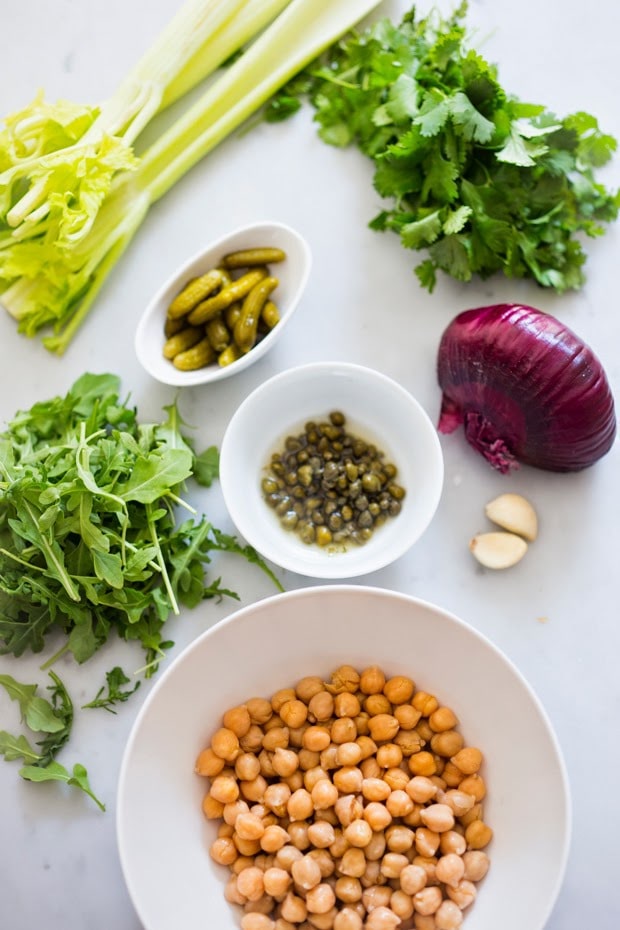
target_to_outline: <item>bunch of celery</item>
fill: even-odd
[[[62,355],[86,316],[106,277],[142,223],[150,207],[197,162],[244,121],[293,76],[375,7],[379,0],[189,0],[107,103],[96,108],[66,102],[50,105],[40,95],[28,108],[7,118],[0,139],[0,301],[18,322],[19,330],[29,336],[54,330],[42,340],[48,349]],[[132,146],[155,115],[213,73],[227,58],[242,48],[244,54],[215,77],[197,100],[138,158]]]

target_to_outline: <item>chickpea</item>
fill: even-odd
[[[296,886],[304,891],[308,891],[318,885],[321,881],[322,877],[320,867],[316,860],[306,855],[292,863],[291,872],[293,880]]]
[[[437,930],[458,930],[463,921],[463,915],[461,910],[455,902],[450,900],[444,900],[438,909],[435,914],[435,919]]]
[[[476,747],[464,747],[452,755],[451,761],[455,765],[466,775],[472,775],[478,772],[482,764],[483,758],[481,751]]]
[[[452,829],[454,825],[454,815],[449,805],[436,803],[428,806],[421,811],[421,818],[424,824],[432,831],[439,833]]]
[[[336,860],[341,859],[345,852],[349,848],[349,844],[345,837],[341,827],[335,827],[335,838],[333,843],[329,850],[331,856]]]
[[[395,743],[385,743],[377,749],[376,758],[379,765],[383,768],[389,768],[399,766],[403,758],[403,753],[401,748]]]
[[[362,902],[368,913],[379,907],[386,907],[389,905],[392,893],[391,887],[386,884],[381,885],[375,884],[364,889],[362,897]]]
[[[298,753],[299,767],[301,770],[306,771],[319,767],[320,763],[320,755],[318,752],[309,750],[305,748],[300,748]],[[302,736],[302,743],[303,741],[303,734]]]
[[[277,747],[271,760],[274,773],[282,777],[287,777],[296,772],[299,766],[299,759],[297,753],[292,750],[283,748]]]
[[[369,727],[368,723],[370,715],[363,711],[361,713],[353,717],[356,728],[357,733],[361,736],[368,736],[369,732]]]
[[[342,766],[354,766],[362,760],[362,750],[357,742],[344,742],[338,746],[336,757],[338,764]]]
[[[268,786],[266,779],[260,774],[255,778],[248,781],[240,781],[240,789],[241,793],[246,800],[256,802],[260,802],[264,797],[265,792]]]
[[[290,839],[290,843],[303,851],[307,850],[311,844],[308,835],[308,823],[305,821],[296,821],[289,824],[287,829]]]
[[[431,915],[435,913],[441,904],[443,899],[442,893],[439,887],[435,886],[430,886],[422,889],[413,896],[414,906],[415,911],[425,916]]]
[[[194,771],[199,775],[203,776],[212,777],[217,775],[221,772],[225,765],[225,760],[217,755],[210,746],[201,751],[196,760]]]
[[[438,709],[439,704],[435,696],[423,691],[417,691],[414,695],[411,701],[414,708],[420,711],[421,715],[424,717],[428,717]]]
[[[354,741],[358,734],[353,720],[349,717],[339,717],[333,723],[331,729],[331,741],[337,744],[341,744]]]
[[[469,811],[459,817],[459,823],[465,829],[469,824],[475,820],[479,820],[483,819],[483,805],[477,801]]]
[[[309,913],[306,926],[299,929],[301,930],[328,930],[333,930],[333,923],[338,912],[336,907],[332,907],[331,909],[323,914],[315,914]]]
[[[455,902],[462,911],[472,904],[476,897],[477,893],[476,886],[469,880],[464,879],[455,887],[447,887],[446,891],[450,899]]]
[[[355,795],[346,795],[340,797],[334,806],[335,813],[341,825],[344,827],[348,826],[351,822],[360,818],[363,816],[364,810],[362,803]]]
[[[365,855],[368,863],[376,862],[382,858],[385,852],[387,846],[385,833],[382,831],[372,832],[371,838],[364,850]],[[380,867],[377,872],[377,879],[380,872]]]
[[[481,820],[475,820],[466,827],[465,834],[465,838],[469,849],[474,850],[480,850],[487,846],[491,840],[493,835],[492,829]]]
[[[230,837],[218,837],[212,844],[210,848],[210,854],[214,861],[222,865],[231,865],[237,857],[238,851],[233,841]]]
[[[427,883],[427,871],[419,865],[409,864],[404,867],[399,876],[401,889],[409,895],[413,896],[424,888]]]
[[[309,825],[307,833],[311,844],[320,849],[325,849],[330,847],[333,843],[335,839],[335,833],[332,825],[324,821],[319,821]]]
[[[384,684],[383,692],[392,704],[405,704],[410,701],[413,696],[415,687],[414,683],[410,678],[400,675],[391,678]]]
[[[271,778],[275,777],[276,773],[273,767],[273,753],[263,749],[259,754],[258,758],[260,765],[260,774],[267,778]]]
[[[371,840],[373,835],[372,827],[364,820],[353,820],[344,830],[344,836],[349,844],[353,847],[359,848],[363,848],[367,847]]]
[[[245,705],[249,713],[252,724],[263,725],[271,718],[273,711],[271,703],[264,698],[256,697],[247,701]]]
[[[452,729],[434,733],[430,740],[431,748],[436,754],[448,758],[456,755],[462,749],[464,742],[462,735],[456,730]]]
[[[379,906],[370,912],[365,923],[366,930],[393,930],[401,923],[401,919],[388,907]]]
[[[326,883],[320,883],[307,891],[306,898],[306,905],[309,913],[316,914],[325,914],[335,906],[336,898],[334,891],[330,885]]]
[[[279,714],[285,725],[292,728],[298,728],[304,724],[308,715],[308,706],[302,701],[296,698],[283,702],[279,710]]]
[[[235,860],[229,867],[231,871],[235,876],[244,869],[255,865],[255,858],[239,855]]]
[[[224,896],[227,901],[232,904],[244,905],[246,903],[246,899],[237,889],[236,875],[233,873],[227,883],[224,890]]]
[[[264,888],[266,893],[274,897],[279,897],[284,895],[288,890],[292,882],[291,875],[285,870],[275,866],[265,870],[263,878],[264,882]]]
[[[383,778],[390,787],[392,791],[405,791],[406,786],[410,780],[409,775],[403,768],[397,767],[392,767],[384,772]]]
[[[206,818],[211,820],[216,819],[222,816],[225,808],[225,806],[221,801],[217,800],[208,793],[204,797],[202,803],[202,810]]]
[[[361,916],[356,911],[348,907],[346,907],[339,911],[334,920],[333,930],[362,930],[363,924]]]
[[[359,685],[360,691],[367,695],[381,693],[385,685],[386,681],[383,671],[377,666],[369,666],[362,671],[360,678]]]
[[[408,783],[405,789],[414,802],[424,804],[433,798],[437,793],[437,788],[431,780],[425,776],[418,775],[413,777]]]
[[[240,813],[237,817],[234,826],[235,832],[239,838],[249,840],[255,840],[260,839],[266,830],[261,818],[252,813]]]
[[[374,756],[369,758],[364,759],[360,765],[360,768],[365,779],[370,778],[381,778],[382,770],[378,764]]]
[[[350,665],[342,665],[331,674],[331,683],[326,687],[334,693],[339,693],[346,691],[353,693],[357,691],[360,681],[360,675],[357,670]]]
[[[315,810],[319,811],[329,809],[335,805],[339,797],[339,792],[335,785],[326,777],[322,777],[311,787],[311,799]]]
[[[304,787],[304,781],[303,774],[298,770],[291,775],[282,778],[283,783],[287,784],[291,791],[292,792],[296,791],[303,787]]]
[[[414,775],[421,775],[430,776],[436,773],[437,768],[435,760],[433,756],[430,752],[422,750],[409,756],[408,761],[408,765],[410,772]]]
[[[456,887],[462,879],[464,874],[464,864],[461,856],[454,853],[449,853],[440,857],[437,863],[436,870],[436,876],[439,881],[444,884],[452,887]]]
[[[276,853],[284,847],[288,843],[290,838],[289,833],[280,826],[274,824],[266,827],[264,832],[260,839],[260,846],[266,853]]]
[[[392,816],[385,805],[379,802],[369,802],[366,806],[363,812],[363,816],[370,826],[373,831],[384,830],[392,821]]]
[[[429,717],[429,725],[434,732],[439,732],[454,729],[458,723],[458,719],[451,709],[447,707],[439,706]]]
[[[248,732],[252,723],[248,709],[245,705],[240,705],[232,708],[225,712],[223,716],[223,726],[236,734],[238,738],[245,736]]]
[[[214,754],[222,759],[229,762],[233,762],[239,754],[240,751],[239,740],[236,734],[228,728],[222,727],[216,731],[212,739],[211,746]]]
[[[218,837],[234,837],[235,833],[234,827],[225,823],[218,824]]]
[[[403,825],[396,824],[389,827],[385,832],[385,836],[387,847],[391,852],[405,853],[413,847],[415,834],[411,829]]]
[[[421,827],[416,830],[415,837],[415,848],[419,855],[426,857],[430,857],[434,856],[438,849],[440,844],[440,834],[424,827]]]
[[[234,769],[236,777],[241,781],[251,781],[259,775],[260,771],[260,763],[257,757],[252,753],[242,752],[235,761],[235,765]]]
[[[385,801],[391,793],[390,787],[383,779],[377,778],[363,778],[361,791],[365,799],[369,801]]]
[[[328,691],[321,691],[314,695],[309,702],[308,707],[308,715],[310,719],[319,722],[327,721],[334,715],[334,698]]]
[[[422,825],[421,816],[420,817],[423,806],[414,802],[414,807],[412,811],[403,818],[403,822],[407,827],[416,828]]]
[[[464,877],[467,881],[476,882],[481,881],[487,873],[490,865],[490,862],[487,854],[479,850],[471,850],[464,853],[463,860],[465,868]]]
[[[386,808],[393,817],[404,817],[414,809],[414,803],[405,790],[398,789],[392,791],[385,803]]]
[[[472,795],[477,802],[482,801],[486,795],[486,786],[482,777],[478,774],[474,773],[462,779],[458,786],[459,790],[465,793]]]
[[[409,730],[400,730],[396,735],[394,739],[394,743],[400,750],[403,756],[408,757],[421,751],[424,747],[425,743],[415,729]]]
[[[356,740],[357,745],[359,746],[362,754],[360,759],[364,760],[368,759],[376,753],[377,749],[376,743],[367,735],[360,735]]]
[[[337,899],[346,904],[354,903],[362,899],[362,887],[358,878],[347,876],[342,876],[337,879],[334,889]]]
[[[264,895],[264,879],[262,870],[256,867],[250,867],[241,871],[237,877],[237,889],[248,901],[257,901]]]
[[[340,863],[340,873],[345,876],[355,877],[359,878],[364,874],[366,867],[366,859],[362,849],[351,847],[345,851]]]
[[[221,774],[214,778],[211,784],[210,793],[211,797],[225,805],[236,801],[239,796],[239,785],[235,777]]]
[[[331,742],[331,736],[330,732],[326,727],[318,726],[310,726],[305,732],[303,736],[303,747],[310,750],[320,752],[328,747]]]
[[[407,920],[412,917],[414,910],[413,900],[412,896],[397,888],[393,893],[390,900],[390,906],[392,910],[402,921]]]
[[[456,817],[459,817],[471,810],[475,802],[474,796],[458,789],[450,789],[443,794],[442,802],[451,807]]]
[[[403,869],[409,865],[409,860],[406,855],[392,852],[388,852],[384,856],[381,862],[381,872],[387,879],[398,878]]]
[[[305,900],[289,891],[280,906],[280,913],[283,918],[294,924],[299,924],[303,922],[307,915],[307,909],[304,901]]]
[[[234,802],[224,805],[221,816],[222,816],[226,824],[234,826],[237,816],[242,813],[249,813],[249,808],[248,803],[240,799],[239,799]]]
[[[262,747],[262,743],[264,734],[262,728],[256,724],[252,724],[247,734],[239,740],[241,750],[245,753],[258,753]]]
[[[415,912],[413,917],[415,930],[436,930],[436,926],[434,916],[425,916]]]
[[[343,692],[335,696],[334,703],[334,713],[337,718],[346,717],[354,718],[360,714],[361,710],[361,705],[359,699],[355,694],[348,692]]]
[[[289,731],[287,727],[278,726],[274,726],[267,731],[263,738],[263,749],[269,752],[273,752],[278,748],[287,748],[289,744]]]
[[[271,706],[275,714],[279,715],[282,707],[287,701],[297,700],[296,693],[294,688],[282,688],[274,693],[271,698]]]
[[[393,715],[395,716],[399,723],[401,730],[411,730],[419,723],[422,713],[411,704],[403,703],[393,708]]]
[[[381,873],[381,866],[380,857],[369,862],[367,856],[367,863],[365,871],[360,880],[363,889],[367,889],[380,884],[386,884],[387,880]]]
[[[324,691],[324,684],[321,678],[317,676],[308,676],[301,679],[296,685],[295,690],[297,698],[308,704],[315,695]]]
[[[353,766],[344,766],[333,773],[333,783],[340,792],[349,794],[361,792],[363,781],[363,776],[360,768]]]
[[[253,857],[261,851],[260,840],[246,839],[238,836],[235,832],[232,838],[239,853],[245,857]]]
[[[415,731],[423,742],[426,744],[430,741],[434,733],[429,724],[427,718],[422,717],[419,722],[414,728]]]
[[[337,756],[338,752],[338,746],[334,744],[331,744],[320,752],[320,766],[327,771],[338,768]]]
[[[292,868],[293,863],[304,857],[303,853],[291,844],[286,844],[277,850],[275,856],[275,865],[290,872]]]
[[[454,830],[444,832],[440,836],[440,841],[439,848],[442,854],[445,855],[452,853],[462,856],[466,850],[466,841],[463,835]]]
[[[375,694],[373,695],[369,695],[364,701],[363,707],[366,713],[371,717],[382,714],[386,714],[391,715],[392,711],[392,705],[384,694]]]
[[[287,811],[291,821],[302,821],[310,817],[314,809],[311,794],[305,788],[301,788],[292,793],[287,803]]]
[[[242,930],[273,930],[275,924],[273,920],[265,914],[252,912],[244,914],[244,915],[241,921],[241,926]]]

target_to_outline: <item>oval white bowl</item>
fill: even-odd
[[[519,671],[494,645],[457,617],[424,601],[382,589],[350,585],[308,587],[275,596],[239,610],[200,636],[178,657],[155,684],[136,719],[123,758],[118,788],[117,831],[121,864],[132,901],[145,930],[176,930],[180,927],[239,929],[241,911],[224,900],[224,886],[230,872],[210,859],[209,848],[216,835],[217,823],[205,820],[200,809],[207,782],[194,773],[194,761],[219,725],[224,711],[254,696],[268,696],[307,675],[329,676],[338,665],[349,662],[359,669],[377,663],[390,675],[405,674],[456,712],[466,743],[481,747],[485,758],[482,773],[488,788],[483,817],[495,832],[488,853],[492,864],[473,905],[465,911],[464,930],[543,930],[563,879],[569,847],[571,815],[568,781],[560,749],[544,709]]]
[[[209,383],[231,376],[248,367],[264,355],[280,337],[298,305],[306,285],[311,267],[311,253],[306,240],[290,226],[276,222],[260,222],[236,230],[203,248],[185,263],[162,285],[145,310],[137,326],[134,345],[138,361],[151,376],[162,383],[175,386],[191,386]],[[165,340],[164,327],[168,305],[190,279],[216,266],[225,254],[242,248],[275,247],[285,250],[286,259],[273,268],[280,283],[272,295],[281,315],[278,324],[247,353],[230,365],[221,367],[216,363],[194,371],[179,371],[162,353]]]
[[[223,438],[220,457],[220,482],[227,509],[240,534],[265,557],[281,567],[305,576],[335,579],[351,578],[382,568],[402,555],[418,540],[430,523],[439,503],[443,482],[443,457],[436,430],[423,408],[401,385],[379,372],[363,366],[339,362],[319,362],[287,370],[266,381],[251,393],[233,415]],[[397,480],[406,490],[401,513],[385,522],[364,546],[352,545],[342,552],[303,543],[294,532],[283,529],[276,514],[263,499],[261,480],[272,453],[282,446],[283,440],[302,431],[305,421],[324,418],[336,408],[345,414],[349,431],[375,443],[398,468]]]

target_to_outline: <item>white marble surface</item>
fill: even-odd
[[[587,284],[581,292],[558,297],[527,284],[498,279],[462,286],[443,279],[432,296],[419,289],[411,270],[416,257],[400,248],[395,236],[373,234],[365,225],[380,206],[371,186],[371,167],[354,151],[335,151],[318,140],[307,113],[280,127],[261,127],[220,147],[155,208],[107,284],[89,320],[62,361],[17,334],[9,318],[0,315],[0,421],[36,401],[64,391],[83,370],[118,372],[144,417],[156,417],[176,393],[153,382],[137,368],[132,347],[133,328],[152,290],[201,244],[246,221],[270,217],[296,225],[308,238],[314,254],[314,270],[303,305],[273,353],[233,380],[181,393],[180,408],[200,443],[220,443],[226,423],[240,401],[262,380],[290,365],[329,357],[366,363],[401,381],[435,419],[439,406],[434,356],[442,328],[461,309],[500,300],[529,302],[558,315],[590,343],[604,363],[616,395],[620,396],[620,315],[616,301],[620,227],[611,228],[603,239],[588,243]],[[566,759],[574,800],[574,834],[566,878],[547,930],[613,930],[620,925],[617,840],[620,810],[617,791],[620,632],[616,590],[620,544],[619,445],[590,471],[568,477],[523,468],[510,479],[495,473],[456,435],[442,438],[446,467],[445,491],[436,518],[422,541],[391,567],[360,581],[421,596],[453,611],[492,639],[517,665],[541,697],[557,732]],[[115,788],[125,741],[149,685],[115,715],[96,712],[78,714],[74,734],[60,761],[86,763],[95,789],[108,805],[104,815],[78,793],[68,794],[58,785],[34,786],[19,779],[16,764],[0,762],[0,927],[7,930],[44,926],[49,930],[140,930],[120,870],[115,841]],[[177,7],[175,0],[152,0],[151,4],[115,0],[2,0],[0,112],[7,113],[27,103],[40,86],[51,99],[62,96],[93,103],[104,98]],[[473,0],[469,16],[487,57],[499,63],[503,84],[523,98],[543,102],[561,114],[581,109],[595,113],[606,130],[620,138],[617,38],[620,31],[620,8],[609,0],[589,2]],[[538,506],[541,534],[525,560],[508,573],[480,571],[466,549],[469,537],[484,526],[483,506],[497,491],[523,491]],[[140,658],[115,642],[86,667],[58,663],[77,706],[92,695],[113,663],[128,668]],[[231,559],[220,559],[212,568],[239,591],[243,605],[273,592],[263,575]],[[170,625],[176,653],[200,631],[235,609],[231,601],[186,614]],[[0,658],[0,669],[24,681],[44,681],[40,657]],[[232,530],[217,487],[195,498],[217,526]],[[0,728],[18,729],[14,706],[0,694]],[[524,745],[522,783],[515,804],[528,804],[527,749]],[[614,187],[620,182],[620,157],[600,177]],[[298,576],[283,576],[286,588],[312,583]],[[382,9],[399,15],[407,4],[393,1]]]

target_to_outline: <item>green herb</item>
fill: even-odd
[[[55,673],[49,672],[53,684],[49,687],[52,697],[51,702],[37,695],[38,686],[34,684],[22,684],[9,675],[0,675],[0,684],[12,699],[19,704],[22,720],[32,732],[43,734],[43,739],[37,743],[41,751],[35,750],[24,734],[15,736],[5,731],[0,732],[0,753],[8,761],[22,760],[25,764],[18,773],[25,779],[36,782],[60,780],[83,791],[94,800],[101,810],[105,811],[105,806],[94,794],[89,783],[87,771],[81,764],[75,764],[72,773],[56,761],[56,755],[69,739],[73,723],[73,705],[64,685]]]
[[[260,566],[277,585],[274,575],[254,551],[218,531],[203,517],[195,522],[192,509],[180,497],[185,481],[192,476],[209,484],[217,473],[217,453],[212,449],[197,457],[182,430],[182,421],[174,404],[167,408],[167,419],[161,424],[139,423],[135,409],[119,399],[119,379],[113,375],[85,375],[76,381],[66,396],[35,404],[29,411],[18,413],[0,438],[0,652],[19,656],[27,650],[41,652],[50,633],[65,635],[61,652],[69,650],[80,664],[89,659],[114,630],[122,639],[139,641],[146,652],[146,675],[152,674],[170,642],[163,635],[163,626],[171,613],[179,613],[180,606],[193,607],[207,598],[239,595],[205,576],[213,551],[231,551]],[[176,513],[183,506],[191,515],[177,525]]]
[[[266,119],[281,119],[295,110],[295,100],[308,95],[314,106],[322,140],[336,146],[354,145],[375,162],[374,188],[389,204],[370,224],[375,230],[394,230],[406,248],[426,251],[427,256],[415,269],[421,284],[432,292],[439,270],[463,282],[500,271],[510,278],[531,278],[558,291],[578,287],[585,281],[582,269],[586,257],[577,235],[601,236],[605,224],[617,218],[620,192],[611,193],[595,180],[595,170],[607,162],[616,148],[616,140],[600,131],[596,118],[582,111],[560,119],[541,105],[524,103],[507,93],[498,81],[497,68],[468,46],[464,21],[468,5],[464,3],[446,20],[437,11],[416,22],[414,9],[397,25],[384,18],[367,31],[348,35],[283,89],[267,107]]]
[[[110,671],[106,673],[107,693],[105,693],[105,687],[101,688],[94,699],[81,707],[86,708],[103,708],[112,713],[117,713],[113,708],[113,704],[125,702],[139,687],[141,683],[139,679],[132,688],[128,689],[124,687],[132,680],[126,675],[120,667],[116,666]]]

